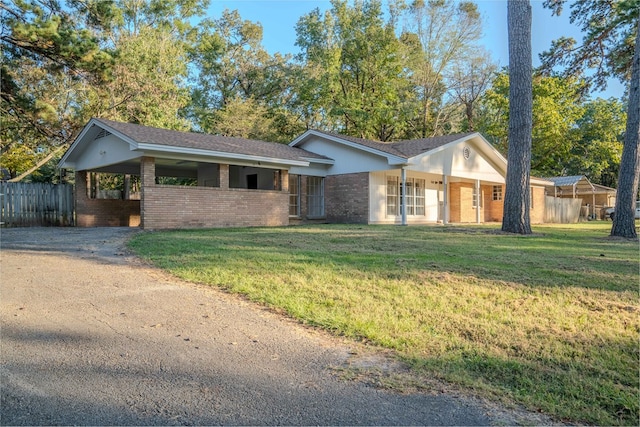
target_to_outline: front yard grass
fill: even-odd
[[[134,237],[129,246],[140,256],[183,279],[217,286],[286,312],[290,316],[342,335],[392,349],[419,374],[434,376],[487,396],[515,401],[533,410],[540,410],[562,421],[603,425],[637,425],[639,418],[639,322],[639,242],[608,238],[610,223],[534,226],[534,236],[500,234],[498,226],[363,226],[329,225],[264,228],[196,230],[141,233]]]

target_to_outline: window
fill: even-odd
[[[425,180],[421,179],[415,179],[414,189],[415,195],[415,216],[425,216]]]
[[[481,190],[475,186],[473,188],[472,204],[473,208],[482,207],[482,203]]]
[[[389,176],[387,178],[387,216],[394,216],[398,214],[398,195],[399,191],[398,178],[399,177]]]
[[[406,203],[407,215],[414,215],[414,192],[413,179],[407,179],[406,182],[406,193],[405,195],[406,199]]]
[[[492,188],[492,200],[495,201],[501,201],[502,199],[502,186],[500,185],[494,185]]]
[[[324,178],[309,176],[307,179],[307,191],[308,213],[308,217],[322,217],[325,215],[324,208]]]
[[[289,216],[300,216],[300,175],[290,174],[289,177]]]
[[[407,211],[407,215],[416,216],[425,216],[425,179],[409,178],[406,179],[406,194],[398,177],[387,176],[387,216],[396,216],[402,214],[401,197],[404,194]]]

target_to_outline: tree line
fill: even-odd
[[[295,27],[297,54],[268,53],[262,44],[262,25],[243,19],[237,11],[226,10],[218,17],[206,17],[208,0],[65,0],[9,0],[0,5],[2,22],[1,115],[0,121],[1,153],[0,166],[13,178],[50,156],[53,160],[30,177],[35,180],[54,180],[52,164],[91,116],[165,128],[218,134],[286,143],[311,128],[382,141],[413,139],[479,130],[506,158],[509,146],[509,69],[499,69],[479,42],[483,23],[476,4],[471,1],[426,0],[402,1],[358,0],[332,0],[329,10],[315,9],[300,17]],[[627,111],[625,99],[590,99],[589,90],[607,83],[602,74],[587,75],[580,61],[569,63],[576,46],[568,39],[560,39],[543,56],[543,67],[533,72],[531,173],[538,176],[585,174],[595,183],[617,187]],[[607,76],[629,80],[631,65],[614,48]],[[612,36],[628,51],[625,15],[606,2],[610,8],[601,10],[623,23]],[[549,0],[549,8],[557,7],[564,2]]]

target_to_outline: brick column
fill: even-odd
[[[141,228],[145,228],[145,193],[150,190],[155,186],[155,159],[152,157],[142,157],[140,167],[141,189],[140,212],[140,224]]]
[[[88,198],[88,189],[89,183],[87,177],[88,173],[85,171],[75,171],[74,201],[74,210],[76,214],[76,226],[85,226],[84,221],[84,215]]]
[[[220,164],[219,167],[219,178],[220,188],[223,189],[229,189],[229,165],[227,164]]]

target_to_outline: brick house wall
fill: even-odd
[[[327,221],[333,223],[348,223],[367,224],[369,221],[369,172],[357,173],[327,176],[325,180],[325,208]]]
[[[236,189],[225,189],[213,187],[193,187],[161,185],[143,187],[144,195],[144,229],[150,229],[220,227],[279,226],[288,225],[288,192],[279,191]]]
[[[485,217],[487,222],[501,222],[503,218],[504,198],[505,186],[500,184],[501,192],[501,196],[499,200],[493,200],[493,185],[488,185],[486,186],[482,186],[483,190],[483,196]]]
[[[449,221],[454,223],[461,222],[461,183],[448,183],[448,199]]]
[[[474,223],[477,221],[476,214],[476,208],[473,207],[473,199],[474,183],[460,182],[453,182],[449,184],[449,221],[454,223],[458,222],[463,223]],[[484,203],[486,199],[487,186],[481,186],[480,191]],[[484,208],[481,208],[480,217],[481,222],[485,222],[485,215]],[[486,207],[485,203],[482,207]]]
[[[88,197],[87,186],[88,184],[86,171],[75,172],[75,183],[74,194],[76,217],[76,226],[81,227],[126,226],[133,227],[139,226],[141,221],[140,200],[92,199]]]
[[[142,227],[146,229],[156,229],[218,227],[277,226],[288,225],[288,175],[282,172],[283,190],[255,190],[235,188],[229,188],[229,164],[219,164],[219,187],[201,187],[162,185],[155,185],[155,162],[154,158],[142,157],[141,164],[142,195],[141,199]]]
[[[476,210],[472,207],[474,183],[455,182],[449,184],[449,220],[453,223],[476,223]],[[483,203],[481,210],[480,219],[481,222],[501,222],[503,218],[504,196],[505,188],[502,184],[502,199],[493,201],[493,185],[481,185],[480,190]],[[532,201],[532,206],[530,212],[530,222],[533,224],[543,223],[545,215],[545,189],[542,187],[531,187]]]
[[[532,201],[532,205],[530,213],[530,222],[533,224],[539,224],[544,223],[545,215],[545,188],[541,187],[531,187]]]

